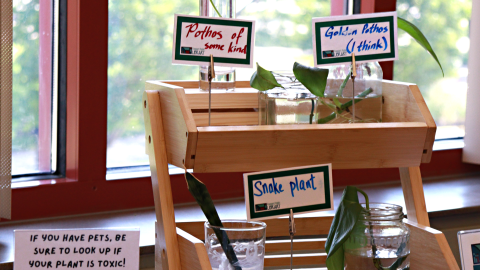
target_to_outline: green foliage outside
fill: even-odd
[[[397,15],[414,24],[424,33],[432,46],[442,65],[445,72],[445,79],[441,77],[442,73],[434,59],[419,45],[404,32],[399,30],[399,60],[395,62],[394,75],[394,80],[409,82],[417,84],[422,92],[432,114],[438,125],[463,125],[465,117],[465,92],[457,78],[461,77],[465,78],[465,74],[468,59],[469,25],[472,4],[471,0],[452,1],[448,0],[397,0]]]
[[[38,0],[32,1],[14,1],[13,10],[13,68],[12,66],[13,80],[12,145],[12,151],[26,151],[36,149],[38,137],[38,126],[39,70],[39,36],[38,32],[39,20],[39,7]]]

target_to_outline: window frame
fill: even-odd
[[[35,181],[23,182],[13,187],[12,194],[12,220],[20,220],[82,214],[97,212],[149,207],[154,206],[152,186],[150,177],[146,177],[117,180],[106,180],[107,118],[108,23],[108,1],[69,0],[66,9],[67,32],[66,45],[61,53],[66,53],[65,68],[61,66],[60,77],[66,80],[66,94],[60,102],[66,116],[64,120],[64,132],[59,128],[59,138],[66,137],[64,175]],[[421,165],[422,175],[427,177],[476,173],[480,172],[480,166],[462,163],[461,155],[462,149],[434,151],[431,163]],[[334,170],[335,186],[353,185],[393,181],[399,181],[399,172],[395,167],[385,169]],[[239,173],[206,173],[197,175],[200,179],[205,180],[214,199],[223,199],[243,196],[243,174]],[[192,202],[193,200],[187,189],[183,175],[170,175],[171,180],[174,203]],[[378,12],[395,10],[396,0],[362,0],[361,9],[362,13]],[[393,63],[383,62],[384,76],[387,80],[393,78]],[[341,10],[344,0],[332,0],[332,15]],[[222,189],[225,179],[229,179],[231,188],[227,190]]]

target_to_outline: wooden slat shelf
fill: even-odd
[[[212,269],[202,242],[204,235],[204,222],[187,222],[177,223],[170,218],[173,205],[170,195],[169,177],[165,173],[167,163],[191,169],[195,172],[224,172],[268,170],[327,163],[332,163],[334,169],[399,167],[409,220],[404,220],[411,230],[411,269],[444,269],[457,270],[458,266],[443,234],[429,227],[419,164],[430,161],[436,128],[434,121],[417,86],[412,84],[384,81],[382,86],[383,96],[382,123],[328,124],[302,125],[282,125],[258,126],[258,91],[249,88],[249,82],[237,82],[235,91],[212,91],[212,126],[208,126],[208,92],[198,90],[198,82],[171,82],[147,81],[144,96],[146,135],[146,152],[150,155],[150,159],[157,217],[156,230],[158,236],[156,240],[156,269]],[[295,218],[298,237],[314,237],[314,240],[296,239],[294,245],[295,252],[294,265],[324,265],[326,258],[323,248],[333,216]],[[290,245],[284,241],[272,240],[288,236],[288,218],[267,220],[267,236],[265,266],[288,266]],[[177,241],[171,238],[175,226],[177,230]]]

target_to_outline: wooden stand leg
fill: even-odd
[[[144,111],[144,115],[146,130],[146,134],[151,172],[151,176],[155,207],[156,217],[156,237],[155,254],[156,270],[176,270],[181,269],[179,249],[177,237],[174,210],[170,179],[169,174],[165,140],[161,110],[160,95],[156,92],[147,92],[144,96]]]
[[[403,167],[399,168],[402,187],[404,195],[405,202],[407,210],[408,219],[422,225],[426,226],[430,226],[428,215],[426,208],[424,193],[420,169],[419,167]]]

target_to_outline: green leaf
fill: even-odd
[[[325,91],[329,70],[327,69],[315,68],[314,66],[313,68],[299,64],[299,63],[295,62],[293,68],[293,72],[298,81],[302,83],[311,93],[319,97],[323,97]]]
[[[442,75],[444,76],[444,72],[442,67],[433,49],[426,38],[420,30],[413,24],[399,17],[398,16],[398,21],[397,23],[399,28],[405,31],[414,39],[426,50],[431,54],[434,59],[435,59],[442,71]]]
[[[283,86],[278,83],[273,74],[269,71],[263,68],[257,63],[257,70],[253,73],[251,78],[250,81],[250,86],[260,91],[264,91],[272,89],[276,87],[280,87],[283,88]]]
[[[343,270],[344,262],[344,254],[343,245],[350,235],[358,219],[363,208],[360,205],[357,193],[357,188],[349,186],[347,186],[343,193],[341,201],[334,218],[326,241],[325,248],[327,255],[327,266],[329,270]],[[340,255],[335,253],[340,253]]]
[[[193,196],[205,215],[209,223],[214,226],[223,227],[223,225],[220,219],[210,195],[204,183],[202,182],[186,171],[185,172],[185,176],[187,183],[188,189]],[[231,245],[227,235],[224,231],[218,229],[214,229],[217,238],[221,244],[223,250],[231,265],[235,266],[235,270],[241,270],[241,267],[235,265],[238,261],[238,260],[232,246]]]

